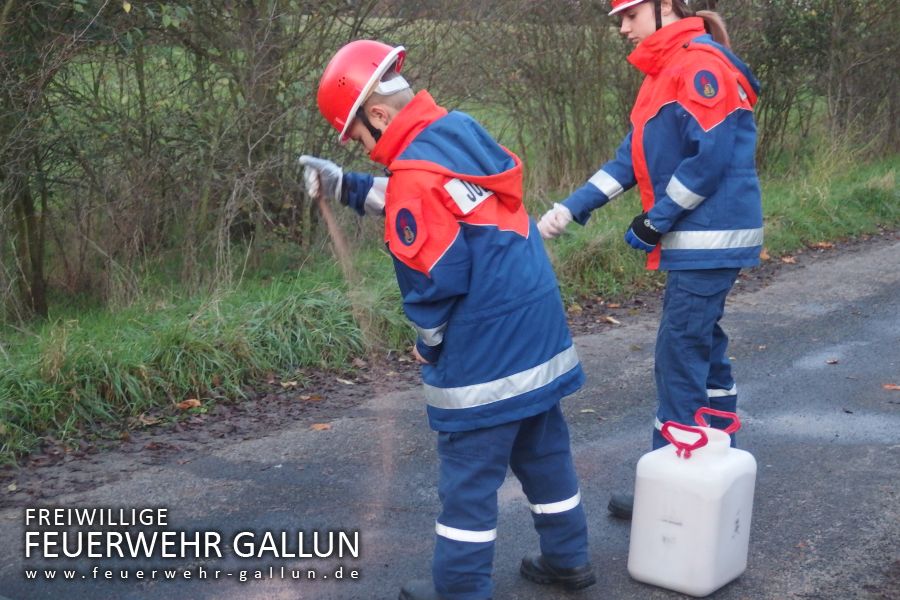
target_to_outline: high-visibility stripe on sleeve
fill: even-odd
[[[573,497],[553,503],[541,504],[528,504],[534,514],[556,514],[572,510],[580,504],[581,500],[580,490]]]
[[[497,536],[497,532],[496,528],[491,530],[483,531],[478,531],[466,530],[449,527],[436,521],[435,528],[436,534],[445,538],[457,541],[475,543],[486,543],[494,541]]]
[[[677,204],[685,210],[691,210],[695,208],[705,199],[705,197],[692,191],[673,175],[666,189],[666,194]]]
[[[422,328],[416,325],[415,327],[419,336],[427,346],[436,346],[442,343],[444,333],[447,328],[447,322],[437,327],[431,328]]]
[[[601,169],[594,174],[589,180],[589,182],[607,196],[610,200],[622,193],[624,190],[623,186],[613,177],[605,171]]]

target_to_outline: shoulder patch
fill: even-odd
[[[714,107],[728,96],[728,90],[723,88],[726,84],[720,69],[716,68],[712,65],[705,65],[701,68],[689,71],[685,74],[684,91],[687,100],[708,107]]]
[[[386,222],[387,230],[387,240],[393,253],[399,256],[409,258],[415,256],[420,250],[426,241],[428,234],[422,212],[422,204],[420,199],[414,197],[403,204],[399,209],[389,211]]]
[[[707,100],[712,100],[719,94],[719,83],[715,75],[710,70],[699,70],[694,77],[694,88],[701,97]]]
[[[409,209],[403,208],[398,212],[395,224],[399,240],[406,246],[412,246],[416,240],[417,232],[417,226],[414,215]]]

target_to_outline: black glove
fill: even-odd
[[[646,211],[633,219],[629,229],[625,235],[625,241],[635,248],[648,252],[652,251],[659,242],[663,234],[653,226]]]

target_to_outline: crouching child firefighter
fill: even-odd
[[[540,552],[522,559],[520,574],[533,582],[578,590],[596,583],[589,559],[586,521],[570,448],[568,429],[560,407],[561,399],[582,387],[584,375],[569,331],[556,280],[539,233],[522,203],[522,163],[517,156],[500,145],[469,115],[441,108],[425,90],[414,93],[401,74],[405,49],[361,39],[342,47],[327,65],[318,87],[317,106],[345,143],[350,139],[362,145],[372,160],[386,167],[387,178],[344,171],[333,162],[310,156],[302,156],[309,194],[338,200],[360,213],[384,214],[385,241],[392,257],[406,315],[419,333],[412,353],[421,365],[428,419],[436,433],[440,461],[438,492],[443,507],[436,521],[432,581],[412,581],[401,588],[400,599],[482,600],[493,597],[492,568],[498,516],[497,492],[510,467],[522,484],[540,541]]]

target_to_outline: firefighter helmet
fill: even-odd
[[[609,12],[609,16],[612,16],[630,7],[642,3],[647,0],[611,0],[611,11]]]
[[[386,72],[391,69],[400,73],[406,52],[403,46],[393,47],[375,40],[357,40],[343,46],[330,60],[320,80],[317,96],[317,101],[320,112],[339,133],[339,141],[344,144],[347,140],[346,134],[358,110],[369,96]]]

